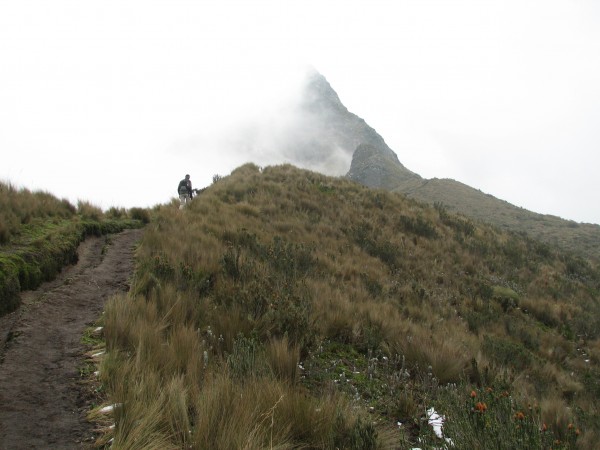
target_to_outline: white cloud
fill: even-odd
[[[528,209],[600,224],[600,209],[596,207],[600,181],[592,169],[599,166],[597,124],[600,118],[600,9],[594,1],[418,1],[206,1],[56,2],[10,0],[0,3],[0,177],[33,188],[41,188],[69,198],[83,198],[102,205],[146,206],[169,200],[183,174],[190,171],[197,186],[209,184],[214,173],[225,174],[254,154],[223,150],[222,132],[250,119],[264,120],[293,94],[301,65],[313,64],[331,83],[345,105],[380,133],[406,167],[426,177],[451,177]]]

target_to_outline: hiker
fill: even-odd
[[[180,181],[178,187],[178,191],[180,202],[179,209],[184,209],[185,205],[191,202],[193,195],[192,185],[189,174],[186,174],[184,179]]]

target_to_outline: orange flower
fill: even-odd
[[[567,428],[570,430],[572,430],[574,427],[575,426],[571,423],[569,423]]]
[[[578,428],[575,430],[575,433],[578,437],[580,434],[580,429]]]
[[[477,395],[476,391],[472,390],[470,394],[470,396],[471,398],[475,398]]]
[[[543,432],[547,431],[548,428],[547,427],[546,423],[543,423],[541,431]]]
[[[523,412],[520,411],[515,414],[515,419],[520,420],[524,420],[525,416]]]
[[[481,402],[477,402],[477,403],[475,406],[475,411],[481,413],[485,412],[487,408],[487,406],[486,404]]]

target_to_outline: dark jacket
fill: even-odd
[[[179,182],[178,189],[178,195],[187,194],[192,198],[193,195],[192,186],[191,180],[188,179],[184,179]]]

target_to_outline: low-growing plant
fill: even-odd
[[[434,433],[428,425],[431,414],[425,415],[420,437],[420,441],[426,445],[444,445],[450,448],[486,449],[490,448],[510,450],[515,449],[574,449],[578,437],[580,433],[579,429],[570,422],[553,427],[543,419],[540,406],[527,403],[514,397],[506,384],[492,387],[474,388],[469,394],[462,388],[449,387],[441,391],[435,409],[442,417],[438,431]]]
[[[394,270],[399,263],[399,259],[402,253],[399,247],[388,241],[381,240],[376,237],[376,232],[373,226],[367,222],[362,222],[352,227],[348,232],[356,244],[358,245],[371,256],[378,258],[384,263]]]
[[[492,360],[497,363],[511,368],[515,370],[520,371],[530,367],[534,359],[534,355],[521,344],[507,339],[494,337],[485,335],[483,340],[482,351]]]
[[[234,379],[242,380],[260,376],[264,374],[266,370],[266,361],[264,348],[256,339],[243,337],[245,336],[239,335],[233,344],[233,348],[231,353],[227,355],[227,365],[229,372]]]
[[[400,230],[402,230],[408,233],[432,239],[438,236],[436,229],[433,223],[421,216],[417,216],[416,218],[404,215],[400,215],[397,227]]]

